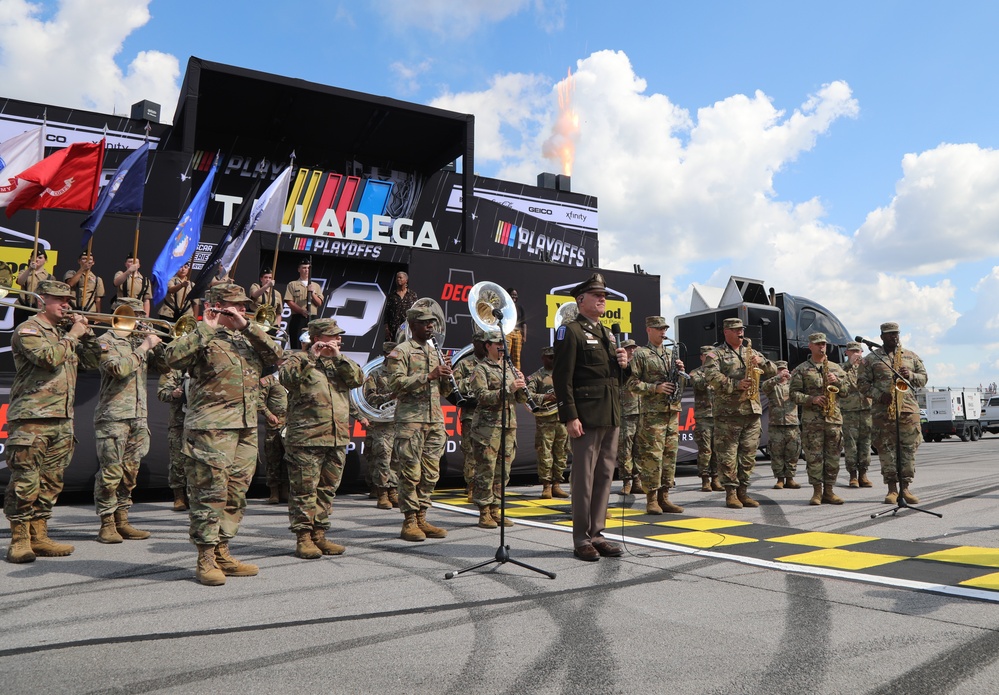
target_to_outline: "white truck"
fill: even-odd
[[[925,390],[925,420],[921,424],[923,440],[927,442],[933,441],[938,442],[947,437],[957,436],[963,441],[977,441],[981,436],[982,394],[979,389],[946,388]]]
[[[987,399],[983,405],[980,420],[980,427],[982,432],[989,432],[993,434],[999,434],[999,395],[993,394],[986,394]]]

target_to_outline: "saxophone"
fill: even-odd
[[[837,386],[828,383],[828,358],[826,358],[825,363],[826,370],[819,370],[824,375],[826,394],[826,403],[823,409],[823,415],[825,419],[831,419],[835,417],[837,405],[837,395],[840,390]]]
[[[900,394],[908,391],[908,383],[900,377],[895,377],[891,391],[892,396],[887,415],[889,421],[893,421],[896,419]],[[896,344],[893,356],[892,365],[895,374],[899,374],[902,367],[902,348],[900,342]]]
[[[742,400],[752,400],[759,401],[760,396],[759,393],[760,379],[764,371],[758,367],[749,367],[747,364],[745,376],[751,379],[750,387],[744,393]],[[744,341],[747,361],[752,352],[752,340],[747,338]]]
[[[666,381],[674,385],[674,392],[666,398],[667,402],[673,404],[680,402],[684,390],[680,387],[681,379],[690,379],[688,374],[679,369],[677,362],[679,358],[679,344],[674,342],[672,346],[671,355],[671,366]]]

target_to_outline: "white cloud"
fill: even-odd
[[[41,4],[18,0],[3,0],[0,4],[0,74],[4,75],[4,95],[8,97],[108,112],[127,113],[131,104],[145,98],[163,105],[163,120],[171,121],[178,96],[179,63],[176,57],[157,51],[142,51],[135,56],[124,71],[114,62],[125,39],[131,32],[149,22],[148,0],[60,0],[56,10],[48,16]]]
[[[475,32],[482,24],[497,23],[516,14],[531,4],[531,0],[462,0],[458,2],[451,0],[381,0],[371,6],[398,30],[415,27],[428,30],[441,37],[464,38]],[[539,5],[543,8],[544,4],[539,0]],[[548,17],[545,13],[542,18]]]
[[[391,72],[396,76],[397,87],[402,94],[414,94],[421,88],[419,77],[431,69],[433,62],[431,59],[426,59],[415,65],[411,65],[398,61],[391,63],[389,67]]]

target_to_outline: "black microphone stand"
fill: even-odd
[[[500,538],[499,545],[493,558],[466,568],[445,573],[444,578],[451,579],[463,573],[471,571],[496,563],[500,564],[511,563],[523,568],[545,575],[552,579],[556,579],[556,574],[530,565],[510,557],[510,547],[505,542],[505,526],[507,462],[506,446],[507,428],[507,385],[506,376],[508,367],[511,371],[515,368],[506,350],[506,341],[502,326],[503,314],[501,309],[493,308],[493,315],[497,320],[497,328],[500,333],[501,341],[504,356],[501,380],[500,398],[501,416],[501,428],[498,466],[502,466],[500,471],[501,483],[500,505],[501,515],[499,524]],[[512,466],[512,460],[508,463]]]
[[[897,484],[899,490],[895,507],[869,515],[873,519],[888,514],[895,516],[901,509],[910,509],[942,518],[942,514],[908,504],[905,500],[902,491],[902,451],[900,441],[900,420],[902,395],[897,395],[895,399],[895,462]],[[885,357],[876,353],[872,352],[883,364],[887,366],[894,376],[909,385],[909,381],[903,377]],[[882,348],[882,346],[867,340],[862,340],[867,346]],[[895,349],[900,350],[902,346],[896,345]],[[894,382],[890,388],[895,388]]]

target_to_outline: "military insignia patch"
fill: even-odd
[[[564,326],[560,326],[556,332],[556,340],[560,341],[564,339],[565,333],[567,328],[563,325]]]
[[[18,332],[19,335],[38,335],[37,329],[30,327],[23,327]]]

